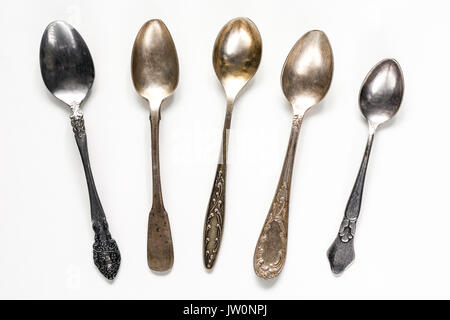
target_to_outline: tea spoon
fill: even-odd
[[[94,65],[88,47],[78,32],[68,23],[61,21],[56,21],[49,24],[42,37],[40,48],[40,64],[42,76],[46,86],[53,95],[71,108],[72,114],[70,118],[77,145],[82,159],[89,192],[91,211],[91,218],[95,235],[95,241],[93,247],[93,254],[95,265],[106,278],[112,280],[116,275],[120,266],[121,256],[116,242],[111,236],[105,214],[100,201],[95,185],[89,161],[87,142],[83,114],[80,108],[88,93],[94,81]]]
[[[356,229],[356,225],[359,215],[361,206],[364,183],[370,153],[375,133],[379,126],[393,117],[397,112],[401,104],[404,88],[404,81],[400,65],[393,59],[383,60],[373,67],[364,80],[360,92],[359,103],[361,111],[368,123],[368,139],[362,162],[352,191],[346,207],[344,216],[337,236],[327,253],[331,268],[333,273],[338,274],[342,273],[354,260],[354,245],[353,243]]]
[[[227,154],[229,133],[233,108],[235,100],[241,90],[256,72],[260,63],[262,51],[262,41],[258,30],[254,23],[248,18],[235,18],[227,23],[220,31],[215,41],[213,53],[213,64],[215,72],[225,92],[227,105],[226,106],[226,114],[222,137],[222,145],[212,190],[205,219],[203,248],[204,264],[207,269],[211,269],[213,267],[219,251],[223,232],[225,209],[225,195],[227,160]]]
[[[136,90],[149,104],[150,112],[152,160],[153,202],[149,217],[148,226],[147,257],[149,268],[155,271],[168,271],[173,265],[174,258],[171,231],[168,216],[164,207],[161,187],[159,155],[159,135],[160,107],[164,100],[172,94],[178,85],[179,70],[177,52],[172,38],[165,24],[161,20],[155,19],[147,22],[142,26],[135,40],[132,53],[131,70],[133,83]]]
[[[292,174],[297,142],[302,121],[305,114],[311,107],[319,103],[327,93],[331,83],[333,72],[333,56],[331,47],[328,39],[323,31],[314,30],[308,32],[299,39],[290,52],[284,64],[281,77],[281,84],[285,96],[292,106],[294,115],[292,125],[291,133],[283,167],[274,198],[257,243],[254,255],[254,269],[259,278],[270,279],[276,277],[281,271],[285,262],[287,249],[289,200]]]

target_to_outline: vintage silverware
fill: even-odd
[[[116,241],[112,238],[108,228],[108,224],[95,185],[89,161],[87,142],[83,114],[80,108],[94,81],[94,65],[88,47],[78,32],[70,25],[62,21],[55,21],[48,25],[42,37],[40,48],[40,64],[43,80],[48,89],[53,95],[71,108],[72,113],[70,117],[77,145],[82,159],[89,192],[91,211],[91,216],[95,237],[93,248],[93,254],[95,265],[105,277],[111,280],[116,276],[120,265],[121,257]]]
[[[161,188],[159,154],[159,134],[160,108],[165,99],[171,95],[177,87],[179,75],[178,57],[173,40],[165,24],[161,20],[155,19],[147,22],[142,26],[137,36],[133,47],[131,65],[132,79],[136,90],[149,104],[150,112],[152,159],[153,203],[149,216],[148,227],[147,258],[150,269],[157,271],[168,271],[173,265],[174,258],[171,231],[168,216],[164,206]]]
[[[219,160],[217,167],[213,186],[205,219],[204,230],[203,250],[204,262],[205,267],[209,269],[213,267],[219,251],[222,237],[224,223],[225,209],[225,195],[227,160],[227,154],[229,133],[233,108],[235,100],[241,90],[254,75],[259,67],[262,51],[262,41],[258,30],[254,23],[248,18],[235,18],[227,23],[220,31],[215,41],[213,53],[213,64],[215,72],[224,90],[226,97],[226,114],[222,137],[222,142]]]
[[[290,190],[294,159],[301,124],[305,113],[313,106],[320,102],[327,93],[331,83],[333,72],[333,56],[331,47],[328,39],[323,31],[314,30],[305,34],[299,39],[290,52],[284,64],[281,77],[281,83],[284,94],[292,106],[294,115],[292,125],[291,133],[283,167],[274,198],[255,249],[254,258],[254,269],[259,278],[270,279],[276,277],[281,271],[284,265],[286,257],[288,234],[288,219]]]
[[[333,273],[338,274],[342,273],[354,260],[354,239],[357,220],[359,216],[362,198],[365,176],[374,137],[376,130],[380,125],[393,117],[400,107],[403,95],[404,87],[404,82],[402,72],[399,64],[394,59],[386,59],[375,65],[365,78],[360,91],[359,103],[361,111],[368,122],[369,133],[366,147],[358,175],[346,207],[344,216],[337,236],[327,253],[331,268]]]

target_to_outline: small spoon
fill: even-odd
[[[354,247],[353,240],[355,235],[357,219],[358,219],[361,205],[365,176],[372,144],[376,130],[380,125],[393,117],[400,107],[403,95],[404,87],[404,82],[402,72],[399,64],[394,59],[386,59],[375,65],[366,77],[361,88],[359,102],[361,111],[368,122],[369,134],[366,148],[359,172],[346,207],[344,217],[341,223],[338,235],[329,249],[327,254],[333,274],[340,274],[354,261]]]
[[[241,90],[254,75],[259,67],[262,51],[262,41],[258,30],[254,23],[248,18],[235,18],[227,23],[220,31],[215,41],[213,53],[213,65],[217,76],[225,92],[227,104],[225,121],[222,136],[222,143],[221,150],[209,203],[205,219],[203,248],[204,264],[207,269],[211,269],[213,267],[219,251],[222,237],[225,211],[225,186],[227,163],[226,165],[229,133],[233,108],[235,100]]]
[[[108,228],[108,224],[95,185],[89,161],[87,142],[83,114],[80,108],[94,82],[94,65],[88,47],[78,32],[70,25],[62,21],[56,21],[49,24],[42,37],[40,49],[40,63],[43,80],[49,91],[57,98],[70,107],[72,111],[71,122],[84,168],[89,192],[91,211],[91,218],[95,235],[95,241],[93,247],[93,254],[95,265],[106,278],[112,280],[116,275],[120,266],[121,256],[116,241],[112,238]]]
[[[289,143],[282,171],[273,201],[261,232],[254,254],[254,269],[259,278],[270,279],[276,277],[281,271],[285,262],[287,249],[288,231],[288,216],[291,181],[297,142],[302,121],[305,113],[313,106],[319,103],[327,93],[331,83],[333,72],[333,54],[328,38],[322,31],[314,30],[308,32],[299,39],[290,52],[284,64],[281,79],[281,83],[284,94],[292,106],[294,115]]]
[[[142,26],[135,40],[132,53],[131,70],[133,83],[136,90],[149,104],[150,110],[152,158],[153,204],[149,215],[148,228],[147,256],[149,268],[155,271],[168,271],[173,265],[174,258],[171,231],[168,216],[164,207],[161,187],[159,155],[159,135],[160,107],[164,100],[172,94],[178,85],[179,70],[177,52],[172,38],[165,24],[161,20],[155,19],[147,22]]]

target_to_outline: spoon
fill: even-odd
[[[254,255],[254,270],[259,277],[266,279],[272,279],[280,273],[285,263],[287,249],[289,200],[292,174],[297,142],[302,121],[305,113],[313,106],[317,104],[324,98],[330,86],[333,73],[333,56],[331,47],[328,39],[323,31],[314,30],[308,32],[299,39],[290,52],[284,64],[281,79],[282,88],[285,96],[292,106],[294,115],[289,143],[283,167],[274,198],[257,243]]]
[[[168,271],[173,265],[174,258],[171,231],[168,216],[164,207],[161,187],[159,155],[159,135],[160,107],[164,100],[172,94],[177,87],[179,74],[178,59],[176,49],[172,38],[165,24],[161,20],[155,19],[147,22],[142,26],[135,40],[132,53],[131,70],[133,83],[136,90],[149,104],[150,112],[151,134],[152,160],[153,202],[149,216],[148,225],[147,260],[150,269],[156,271]]]
[[[222,145],[212,190],[205,219],[203,248],[204,264],[207,269],[211,269],[213,267],[219,251],[223,232],[225,209],[225,194],[227,161],[227,154],[229,133],[233,108],[235,100],[241,90],[254,75],[259,67],[262,51],[262,41],[258,30],[254,23],[248,18],[235,18],[227,23],[220,31],[215,41],[213,53],[213,64],[215,72],[225,92],[227,105],[226,106],[226,114],[222,137]]]
[[[386,59],[375,65],[365,78],[361,88],[359,102],[361,111],[368,122],[369,133],[366,147],[361,165],[352,191],[346,207],[344,217],[341,223],[338,235],[329,249],[327,254],[333,274],[341,274],[353,261],[355,256],[353,240],[355,235],[356,225],[359,215],[361,204],[365,177],[370,153],[376,129],[383,123],[392,118],[398,110],[401,104],[404,88],[404,82],[402,72],[399,64],[394,59]]]
[[[78,32],[68,23],[61,21],[56,21],[49,24],[42,37],[40,48],[40,64],[43,80],[49,91],[57,98],[69,106],[72,112],[71,121],[77,145],[82,159],[89,192],[91,211],[91,218],[95,235],[95,241],[93,247],[93,254],[95,265],[106,278],[112,280],[116,275],[120,266],[121,256],[116,241],[112,238],[108,228],[108,224],[96,189],[89,160],[86,135],[83,114],[80,108],[88,93],[94,81],[94,65],[88,47]]]

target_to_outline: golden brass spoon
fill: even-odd
[[[225,209],[225,196],[226,164],[228,140],[234,101],[241,90],[257,71],[261,59],[262,47],[261,37],[257,28],[251,20],[247,18],[237,18],[230,21],[222,28],[215,41],[213,53],[213,65],[217,76],[225,92],[227,104],[225,122],[223,130],[221,151],[211,195],[205,220],[204,231],[204,261],[205,267],[209,269],[213,267],[219,250],[222,237]]]
[[[290,190],[294,159],[299,132],[304,114],[313,106],[321,101],[329,89],[333,73],[333,56],[331,47],[327,37],[322,31],[313,30],[307,33],[299,39],[290,52],[284,64],[281,79],[281,83],[284,94],[292,106],[294,114],[289,144],[280,178],[275,195],[257,244],[254,255],[254,269],[259,278],[270,279],[276,277],[281,271],[284,265],[286,257],[288,233],[288,217]]]
[[[135,88],[140,95],[149,102],[152,143],[152,165],[153,199],[152,208],[149,215],[147,256],[150,269],[157,271],[167,271],[172,267],[174,258],[172,240],[168,216],[163,203],[160,178],[159,151],[159,133],[160,107],[163,101],[174,92],[178,83],[179,70],[177,52],[172,38],[165,24],[160,20],[155,19],[145,23],[140,30],[136,38],[133,49],[131,65],[132,77]]]

